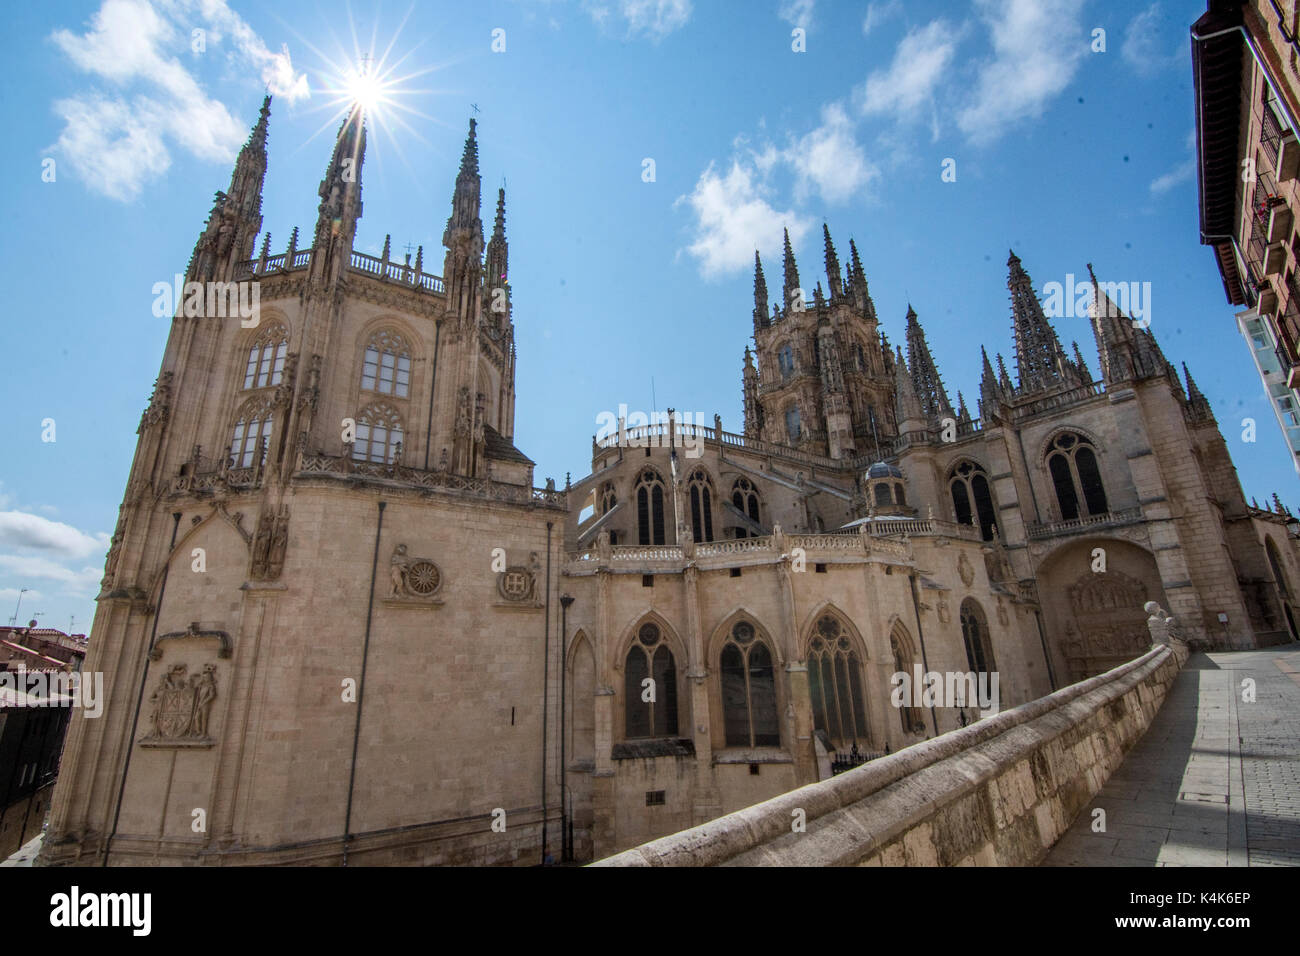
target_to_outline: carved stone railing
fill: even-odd
[[[739,559],[746,556],[766,554],[775,559],[778,555],[776,537],[769,535],[726,541],[694,543],[692,557],[688,558],[680,545],[653,546],[637,545],[611,546],[603,562],[599,546],[568,553],[567,560],[576,566],[665,565],[681,568],[691,561],[702,561],[707,565],[727,566],[729,559]],[[790,554],[796,547],[808,553],[832,552],[880,555],[907,561],[912,557],[908,542],[859,532],[860,533],[784,534],[781,538],[781,554]]]
[[[419,290],[440,294],[444,292],[443,279],[404,263],[398,263],[354,251],[350,253],[349,264],[351,269],[371,276],[382,281],[402,284]],[[243,262],[236,265],[236,279],[245,279],[277,273],[302,270],[309,267],[312,255],[312,249],[294,250],[291,257],[289,252]]]
[[[174,493],[198,493],[215,491],[219,489],[241,490],[257,488],[260,484],[262,469],[253,467],[211,470],[173,477],[170,490]]]
[[[342,456],[318,455],[301,455],[294,477],[301,478],[321,476],[354,481],[371,481],[452,492],[489,500],[567,510],[567,496],[565,492],[549,488],[541,489],[495,481],[489,478],[473,478],[442,471],[418,469],[402,465],[361,462]]]
[[[1029,540],[1036,540],[1093,531],[1135,523],[1142,519],[1141,508],[1132,508],[1117,512],[1113,512],[1068,520],[1030,525],[1028,532]]]

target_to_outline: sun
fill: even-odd
[[[372,74],[365,63],[357,67],[348,69],[342,77],[341,94],[352,104],[358,107],[366,114],[371,114],[382,105],[391,101],[383,80]]]

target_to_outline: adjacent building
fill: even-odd
[[[1237,315],[1238,328],[1248,344],[1298,473],[1300,465],[1300,285],[1296,275],[1300,251],[1300,235],[1296,232],[1297,177],[1300,173],[1300,61],[1299,16],[1295,2],[1279,4],[1270,0],[1210,0],[1206,14],[1193,25],[1191,34],[1195,95],[1201,242],[1213,247],[1228,302],[1244,308]]]

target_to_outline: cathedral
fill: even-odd
[[[355,251],[367,130],[359,109],[344,120],[319,189],[319,215],[309,241],[273,253],[261,217],[270,98],[198,238],[184,278],[232,299],[250,283],[256,314],[220,317],[178,306],[147,409],[106,564],[85,670],[104,672],[106,705],[99,720],[74,713],[40,862],[46,865],[517,864],[591,860],[700,823],[977,720],[989,712],[985,697],[899,698],[897,675],[969,674],[996,688],[994,710],[1014,707],[1140,655],[1150,645],[1142,603],[1159,601],[1199,647],[1248,648],[1295,640],[1300,578],[1285,516],[1247,504],[1211,408],[1188,373],[1185,384],[1150,332],[1115,307],[1094,275],[1090,315],[1098,359],[1095,378],[1076,343],[1067,355],[1018,256],[1008,259],[1015,370],[985,354],[976,414],[947,394],[916,311],[906,313],[906,354],[883,334],[855,243],[843,267],[828,228],[824,234],[824,278],[807,297],[787,235],[776,304],[756,254],[752,349],[743,349],[741,432],[669,415],[593,438],[591,474],[562,488],[534,486],[533,462],[514,445],[515,347],[503,191],[485,244],[476,123],[471,120],[447,221],[441,275],[425,272],[423,249],[401,261]]]

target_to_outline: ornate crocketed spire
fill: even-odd
[[[764,424],[764,413],[758,396],[759,388],[759,378],[758,371],[754,365],[752,352],[747,346],[745,350],[742,378],[744,417],[744,433],[746,437],[755,438],[761,437]]]
[[[314,248],[319,257],[334,240],[350,254],[357,221],[362,217],[362,169],[366,144],[363,111],[355,105],[341,124],[331,159],[318,190],[321,200],[315,232]]]
[[[756,249],[755,254],[754,303],[754,310],[753,314],[755,330],[768,327],[770,323],[770,317],[768,307],[769,297],[766,283],[759,254]]]
[[[961,391],[957,391],[959,402],[957,412],[957,421],[962,422],[969,422],[971,418]]]
[[[832,301],[839,299],[843,291],[839,261],[829,231],[828,226],[825,222],[823,227],[824,233],[825,263],[830,292]]]
[[[266,145],[271,98],[268,94],[263,101],[258,120],[237,157],[228,192],[216,192],[213,207],[187,266],[187,279],[203,281],[224,279],[233,274],[234,264],[252,259],[262,221],[262,193],[267,165]]]
[[[505,231],[505,203],[504,186],[498,190],[498,200],[492,236],[487,245],[484,267],[488,292],[484,307],[490,317],[496,320],[495,325],[505,324],[509,314],[508,247]]]
[[[870,296],[865,274],[855,241],[850,239],[850,257],[849,274],[851,279],[852,297],[855,307],[864,313],[871,322],[876,322],[877,318],[873,303]]]
[[[1073,341],[1072,346],[1074,357],[1074,362],[1083,382],[1088,383],[1092,381],[1091,373],[1081,352],[1077,341]]]
[[[1066,383],[1063,376],[1063,364],[1066,357],[1055,332],[1045,316],[1029,276],[1021,266],[1021,260],[1011,250],[1008,262],[1009,271],[1008,288],[1010,292],[1013,317],[1013,331],[1018,371],[1019,392],[1035,391]]]
[[[1088,268],[1093,291],[1093,298],[1089,312],[1102,361],[1102,371],[1106,383],[1155,377],[1166,373],[1167,361],[1153,335],[1126,315],[1107,293],[1106,285],[1098,282],[1090,262]],[[1112,291],[1117,286],[1110,284]]]
[[[1010,394],[1014,391],[1014,387],[1006,368],[1004,358],[1001,353],[997,353],[996,358],[998,373],[998,383],[1001,390],[1006,394]]]
[[[1213,420],[1213,413],[1208,401],[1195,382],[1184,361],[1182,368],[1187,382],[1187,401],[1189,410],[1195,419],[1202,420]]]
[[[921,426],[926,422],[926,416],[916,392],[912,375],[904,358],[901,347],[898,347],[895,359],[896,411],[900,434],[903,430],[903,423],[911,421]]]
[[[924,332],[913,309],[909,303],[906,319],[907,356],[916,395],[927,420],[936,420],[953,417],[954,413],[943,386],[941,378],[930,353]]]
[[[803,306],[803,294],[797,267],[787,227],[784,231],[784,277],[782,311],[789,311],[793,306],[795,310],[801,310]],[[797,305],[793,305],[796,294],[799,300]]]
[[[447,250],[444,261],[444,282],[449,310],[470,321],[476,313],[472,302],[479,293],[483,250],[483,229],[480,217],[480,198],[481,184],[476,137],[476,120],[471,119],[452,199],[452,211],[444,230],[443,243]]]

